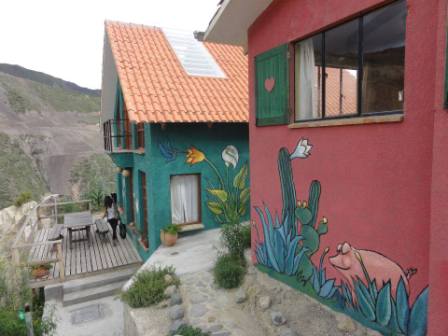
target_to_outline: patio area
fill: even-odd
[[[142,262],[137,252],[128,238],[123,239],[119,236],[114,247],[112,240],[112,233],[110,228],[106,233],[103,226],[99,231],[103,231],[103,235],[99,233],[95,219],[98,215],[91,212],[89,202],[76,202],[52,203],[47,201],[39,204],[25,220],[13,246],[13,255],[17,266],[35,269],[43,265],[49,270],[42,276],[31,276],[30,286],[35,288],[66,281],[129,268],[137,268]],[[71,240],[69,232],[71,227],[66,222],[68,217],[76,215],[80,210],[84,216],[87,212],[91,217],[91,223],[87,226],[89,229],[72,230]]]
[[[70,280],[76,278],[88,276],[117,269],[125,268],[129,266],[134,267],[142,262],[140,258],[128,238],[124,239],[118,237],[116,247],[112,243],[112,233],[108,232],[105,238],[101,238],[96,232],[96,229],[94,225],[90,243],[86,241],[75,241],[71,249],[68,237],[68,233],[65,228],[62,232],[62,253],[64,264],[64,280]],[[44,263],[46,259],[56,258],[56,251],[47,245],[38,245],[30,252],[30,263],[35,264]],[[32,287],[41,287],[43,281],[46,285],[60,280],[61,270],[59,263],[54,263],[47,278],[33,279],[29,282]],[[44,230],[39,231],[35,238],[35,243],[46,242],[50,230]],[[83,239],[86,232],[73,232],[74,240],[79,240]]]

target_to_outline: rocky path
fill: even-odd
[[[309,297],[269,277],[250,264],[243,286],[239,289],[227,290],[217,288],[213,281],[212,268],[215,259],[220,250],[218,230],[215,230],[184,238],[173,248],[161,248],[143,267],[154,265],[175,265],[181,281],[180,288],[168,287],[166,293],[170,298],[155,307],[140,309],[125,308],[125,335],[159,336],[174,332],[182,323],[198,327],[214,336],[378,336],[379,334],[359,324],[343,314],[337,313]]]
[[[172,298],[161,306],[166,306],[171,323],[170,330],[174,331],[183,323],[189,324],[215,336],[317,336],[329,335],[334,336],[373,336],[379,334],[364,327],[343,314],[337,313],[322,305],[316,301],[272,279],[260,272],[255,267],[250,266],[243,286],[235,290],[226,290],[220,289],[215,286],[211,272],[206,271],[185,275],[181,279],[180,292],[173,290],[169,294]]]
[[[190,324],[212,334],[214,336],[244,335],[251,336],[264,335],[263,331],[251,314],[240,309],[238,302],[244,302],[246,299],[245,294],[241,295],[240,291],[236,290],[229,291],[229,290],[218,289],[213,282],[213,277],[211,272],[199,272],[201,273],[190,274],[182,278],[181,294],[184,299],[184,304],[186,312],[186,317]]]

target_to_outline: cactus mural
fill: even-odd
[[[295,159],[307,159],[311,153],[312,145],[305,139],[300,139],[293,153],[290,154],[287,148],[281,148],[278,155],[278,167],[283,201],[281,219],[276,214],[273,218],[269,209],[265,204],[262,208],[256,206],[255,209],[261,223],[262,232],[259,232],[257,224],[253,223],[256,243],[255,252],[258,264],[288,277],[288,284],[295,283],[297,288],[311,295],[331,307],[343,311],[360,322],[386,335],[405,335],[422,336],[426,335],[428,295],[428,287],[424,288],[412,305],[409,298],[409,280],[417,271],[414,267],[404,271],[399,264],[375,251],[356,249],[346,242],[337,246],[337,254],[329,258],[329,263],[343,276],[340,284],[336,284],[336,279],[328,279],[324,265],[325,259],[330,250],[329,246],[323,251],[317,266],[313,263],[313,257],[320,249],[321,237],[329,232],[329,220],[325,217],[319,218],[319,205],[322,189],[319,180],[313,180],[310,185],[307,200],[297,200],[292,164]]]

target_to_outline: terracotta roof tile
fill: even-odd
[[[191,76],[187,74],[160,28],[108,21],[105,25],[107,37],[109,40],[125,102],[130,119],[137,122],[167,123],[172,122],[248,122],[248,115],[247,58],[239,47],[209,43],[204,44],[226,75],[226,78],[201,77]]]

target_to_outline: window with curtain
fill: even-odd
[[[318,120],[333,118],[344,118],[354,116],[365,116],[389,113],[401,113],[403,109],[404,95],[404,72],[405,28],[407,8],[405,0],[399,0],[382,8],[299,42],[295,44],[295,120],[300,121]]]
[[[171,182],[170,186],[171,194],[171,203],[172,223],[181,225],[184,224],[200,223],[200,175],[176,175],[171,177]]]

